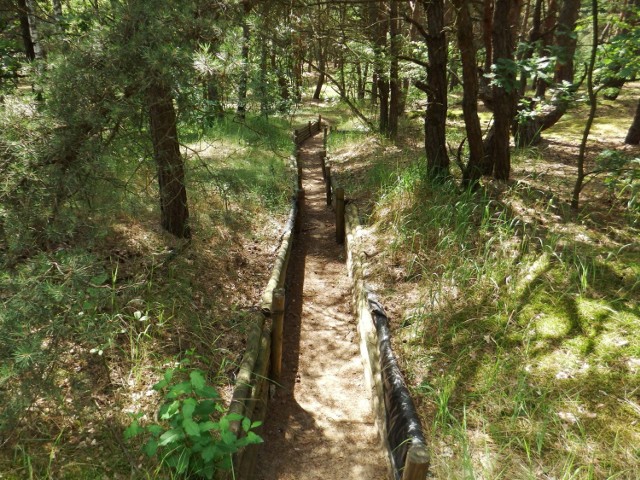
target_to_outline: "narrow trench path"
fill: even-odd
[[[287,292],[284,334],[282,385],[270,403],[263,431],[264,442],[259,452],[254,476],[256,480],[312,480],[355,479],[382,480],[387,478],[387,464],[380,448],[370,408],[370,395],[365,386],[355,321],[352,315],[350,289],[343,247],[335,242],[334,212],[327,206],[319,153],[322,148],[322,134],[305,141],[300,150],[303,172],[303,186],[306,196],[300,235],[295,238],[287,278]]]

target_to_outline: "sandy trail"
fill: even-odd
[[[322,145],[322,134],[306,141],[300,151],[303,168],[303,185],[306,195],[301,233],[294,242],[287,283],[287,300],[284,331],[283,373],[282,384],[271,402],[262,434],[265,441],[259,453],[254,478],[258,480],[304,480],[359,479],[382,480],[387,478],[387,464],[380,448],[370,409],[370,395],[365,386],[355,322],[351,313],[350,289],[343,248],[335,242],[334,213],[327,205],[319,155]]]

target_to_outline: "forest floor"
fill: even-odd
[[[334,214],[327,205],[318,151],[322,148],[321,136],[309,139],[301,150],[301,160],[303,164],[303,186],[306,194],[301,232],[294,243],[288,279],[282,383],[270,405],[264,428],[264,444],[259,455],[255,478],[265,480],[299,480],[351,478],[364,478],[375,480],[387,478],[387,462],[380,446],[370,407],[370,393],[366,390],[357,337],[356,325],[351,313],[350,289],[343,247],[335,242]]]

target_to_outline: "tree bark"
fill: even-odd
[[[598,30],[598,0],[591,0],[592,26],[592,46],[589,64],[587,68],[587,89],[590,105],[589,115],[584,129],[577,162],[578,171],[572,197],[571,206],[576,211],[579,206],[579,197],[582,190],[585,176],[584,165],[586,154],[586,148],[589,134],[596,114],[597,102],[596,93],[594,89],[593,74],[597,55],[599,31]]]
[[[467,187],[477,183],[482,173],[482,165],[484,154],[482,134],[477,105],[478,99],[478,82],[476,56],[473,34],[473,24],[469,10],[470,6],[469,0],[454,0],[454,4],[457,10],[457,39],[461,57],[463,76],[463,112],[469,150],[469,159],[466,167],[463,172],[463,185]]]
[[[176,115],[170,88],[163,81],[153,79],[147,90],[147,98],[150,123],[150,130],[158,176],[162,228],[180,238],[191,238],[191,233],[188,220],[189,216],[185,183],[184,163],[180,152],[177,131]]]
[[[447,42],[444,27],[444,0],[423,0],[423,4],[427,18],[427,47],[429,59],[429,65],[427,69],[427,107],[425,115],[425,147],[429,174],[433,177],[443,177],[449,175],[449,160],[446,143],[445,132],[447,108]]]
[[[37,5],[34,0],[25,0],[26,9],[29,27],[31,41],[33,45],[34,58],[37,60],[43,60],[45,56],[44,49],[43,49],[40,41],[39,28],[37,22],[37,18],[35,9]]]
[[[494,126],[493,174],[496,179],[505,181],[509,179],[510,171],[510,129],[514,114],[513,94],[516,89],[515,78],[515,70],[508,67],[513,60],[512,30],[510,22],[510,11],[516,2],[512,0],[496,0],[493,19],[493,28],[492,37],[494,57],[494,64],[500,66],[501,64],[505,67],[498,70],[500,77],[500,83],[493,86]]]
[[[574,31],[580,8],[580,0],[563,0],[559,15],[556,29],[555,44],[559,52],[554,79],[556,83],[568,82],[573,84],[574,78],[574,58],[577,41]]]
[[[390,43],[390,96],[389,111],[388,134],[391,139],[396,139],[398,132],[398,123],[400,104],[400,85],[398,56],[400,47],[400,43],[398,11],[398,0],[390,0],[390,17],[389,21]]]
[[[377,88],[379,103],[379,132],[387,136],[389,128],[389,79],[384,58],[387,45],[388,17],[385,13],[384,2],[378,2],[376,11],[377,25],[374,35],[375,74],[377,81]]]
[[[629,129],[626,137],[624,142],[627,144],[636,145],[640,144],[640,100],[639,100],[632,123]]]
[[[25,53],[28,60],[31,61],[35,60],[35,54],[34,45],[31,36],[29,21],[28,10],[26,0],[18,0],[18,14],[20,22],[22,38],[25,50]]]
[[[484,73],[490,73],[493,57],[492,34],[493,28],[493,20],[494,0],[483,0],[483,40],[485,51]]]
[[[250,34],[251,36],[249,23],[244,19],[242,27],[243,32],[242,39],[242,45],[241,54],[242,62],[238,87],[238,93],[237,114],[239,118],[244,119],[246,114],[246,113],[249,67],[249,56]]]
[[[313,95],[313,99],[319,100],[325,80],[325,73],[326,65],[325,50],[321,42],[319,42],[318,49],[318,67],[319,69],[318,78],[315,91]]]

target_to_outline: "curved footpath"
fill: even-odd
[[[322,148],[322,134],[306,141],[300,150],[303,173],[303,185],[306,195],[300,234],[295,238],[287,279],[287,297],[284,332],[282,383],[269,407],[262,435],[265,442],[260,448],[254,476],[255,480],[311,480],[354,479],[383,480],[388,478],[388,462],[380,446],[370,406],[370,393],[365,386],[355,321],[351,313],[351,296],[343,246],[336,244],[333,210],[327,206],[319,153]]]

